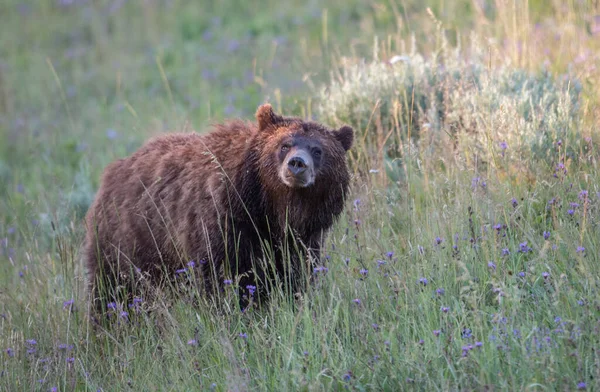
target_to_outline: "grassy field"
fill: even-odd
[[[184,390],[600,390],[600,6],[597,1],[489,0],[412,0],[240,1],[193,2],[180,0],[112,1],[70,0],[26,1],[4,0],[0,7],[0,391],[92,390]],[[97,334],[87,320],[83,269],[78,255],[83,233],[82,218],[92,200],[104,165],[135,150],[145,139],[158,133],[186,129],[206,130],[211,123],[230,117],[251,118],[258,105],[269,100],[278,110],[338,126],[346,122],[354,127],[357,140],[348,158],[354,175],[351,195],[345,213],[328,237],[322,268],[315,269],[315,285],[297,301],[277,295],[267,307],[242,313],[235,305],[219,313],[207,303],[195,308],[182,301],[125,304],[114,312],[111,332]]]

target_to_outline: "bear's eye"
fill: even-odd
[[[281,151],[283,152],[287,152],[290,148],[291,146],[289,144],[285,144],[281,146]]]
[[[314,157],[319,158],[321,157],[322,153],[321,149],[315,148],[312,152]]]

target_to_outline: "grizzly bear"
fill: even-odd
[[[114,299],[100,293],[99,287],[130,287],[137,273],[153,286],[189,267],[199,274],[205,291],[221,290],[224,283],[237,282],[242,298],[253,298],[263,292],[269,280],[278,275],[282,282],[292,281],[302,268],[310,269],[309,260],[318,259],[324,235],[344,209],[350,177],[345,157],[353,142],[353,129],[347,125],[333,131],[320,123],[275,114],[270,104],[263,104],[256,112],[256,123],[247,123],[237,120],[214,126],[212,132],[202,135],[195,133],[173,133],[153,138],[130,156],[109,164],[103,174],[100,188],[86,216],[86,235],[83,252],[90,279],[92,299],[101,308]]]

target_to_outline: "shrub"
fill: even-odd
[[[436,158],[447,159],[453,155],[483,163],[490,162],[497,154],[550,159],[546,152],[555,141],[568,138],[567,130],[578,127],[579,106],[581,85],[567,76],[556,78],[546,71],[532,73],[512,67],[505,59],[491,69],[477,40],[473,39],[468,53],[459,48],[453,50],[443,49],[436,55],[427,59],[413,49],[409,55],[392,57],[389,61],[382,61],[377,57],[370,63],[358,60],[343,60],[338,78],[334,78],[318,92],[318,112],[323,120],[336,124],[349,123],[357,129],[357,152],[354,157],[355,164],[381,168],[386,161],[388,173],[402,167],[403,158],[413,152],[425,161],[436,162]]]

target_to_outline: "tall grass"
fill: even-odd
[[[329,1],[322,4],[264,2],[259,8],[235,1],[201,8],[181,1],[130,2],[56,2],[32,5],[10,1],[1,4],[3,44],[0,48],[0,364],[1,390],[270,390],[485,390],[597,390],[600,386],[598,277],[600,273],[600,207],[598,77],[599,9],[591,2],[440,1],[425,5],[410,1],[365,3]],[[272,100],[284,110],[332,124],[349,122],[358,133],[350,158],[355,174],[351,198],[343,216],[328,237],[322,263],[313,270],[313,286],[298,299],[275,294],[267,307],[240,312],[234,283],[226,288],[221,306],[159,297],[116,306],[107,318],[112,328],[100,332],[89,323],[79,251],[83,229],[81,218],[93,196],[103,165],[134,150],[149,134],[174,129],[205,128],[204,124],[232,115],[249,116],[262,99]]]

